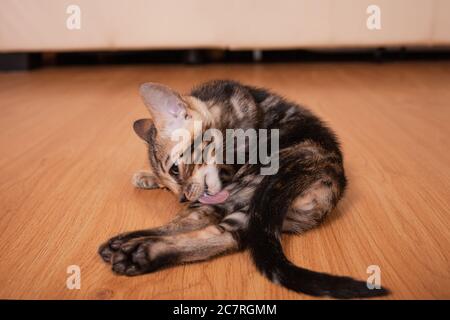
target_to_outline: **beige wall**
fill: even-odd
[[[74,0],[2,0],[0,14],[0,51],[82,50],[87,49],[131,49],[212,47],[238,49],[243,48],[302,48],[325,47],[352,47],[412,45],[430,46],[450,44],[450,0],[225,0]],[[371,4],[379,5],[381,9],[382,30],[369,31],[366,26],[366,7]],[[66,25],[66,8],[70,3],[81,6],[81,30],[67,30]]]

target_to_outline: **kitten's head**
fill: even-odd
[[[213,125],[213,121],[207,107],[203,102],[192,96],[184,96],[164,85],[153,83],[143,83],[140,88],[140,94],[144,103],[149,111],[152,119],[139,119],[134,124],[134,129],[138,136],[148,143],[150,165],[156,181],[160,186],[168,188],[182,201],[198,201],[208,203],[220,203],[227,199],[223,190],[223,177],[229,173],[229,168],[220,165],[203,163],[195,164],[183,157],[184,153],[191,149],[193,138]],[[183,133],[184,138],[180,139],[179,133]],[[199,132],[198,123],[202,124]],[[189,139],[185,139],[187,132]]]

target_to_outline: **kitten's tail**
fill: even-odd
[[[252,201],[250,212],[249,231],[247,235],[247,244],[257,269],[270,280],[291,290],[315,296],[329,296],[344,299],[373,297],[386,295],[390,292],[386,289],[368,289],[366,282],[358,281],[348,277],[336,276],[312,271],[296,266],[288,260],[283,252],[280,239],[282,224],[291,203],[299,193],[298,187],[288,183],[278,174],[273,176],[266,176],[255,193],[256,197]]]

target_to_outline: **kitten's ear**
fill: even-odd
[[[142,139],[148,143],[149,143],[149,134],[150,130],[153,125],[153,121],[150,119],[140,119],[136,121],[135,121],[133,125],[134,130],[137,135]]]
[[[176,127],[178,123],[181,127],[181,122],[185,120],[187,113],[187,108],[186,104],[178,93],[166,86],[161,84],[147,82],[141,85],[139,90],[143,101],[146,106],[155,120],[156,125],[163,123],[169,122],[172,127]]]

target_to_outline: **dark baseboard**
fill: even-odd
[[[30,70],[38,67],[53,66],[93,65],[150,64],[185,64],[192,65],[234,63],[275,63],[306,62],[310,63],[319,62],[363,62],[384,63],[400,61],[425,61],[450,60],[450,48],[445,48],[430,50],[425,49],[397,48],[381,48],[345,50],[260,50],[256,56],[253,50],[242,50],[238,51],[198,49],[184,50],[135,50],[68,52],[36,53],[0,53],[0,71],[11,71]]]
[[[41,63],[41,53],[0,53],[0,71],[24,71],[39,67]]]
[[[197,49],[187,50],[161,50],[109,51],[72,52],[56,53],[54,65],[104,65],[127,64],[191,64],[195,65],[221,63],[275,63],[298,62],[372,62],[377,63],[401,61],[415,61],[422,60],[426,61],[445,60],[450,60],[450,48],[431,50],[426,50],[402,48],[379,48],[348,50],[261,50],[255,59],[255,52],[251,50],[242,50],[238,51]]]

